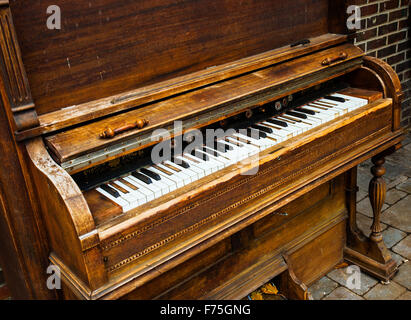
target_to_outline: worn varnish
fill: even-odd
[[[239,299],[279,275],[281,290],[289,299],[312,299],[307,287],[343,260],[355,263],[365,271],[384,281],[390,280],[396,271],[396,265],[382,239],[379,219],[385,192],[384,157],[400,147],[405,131],[400,127],[401,87],[397,76],[388,64],[367,56],[350,42],[352,36],[345,27],[347,1],[322,0],[262,1],[137,1],[125,0],[71,1],[47,0],[27,5],[20,1],[0,1],[0,150],[6,162],[0,169],[0,226],[3,249],[0,253],[8,285],[14,298],[62,299]],[[93,179],[104,166],[122,170],[123,159],[135,159],[155,143],[147,139],[155,129],[168,129],[177,120],[184,120],[186,130],[237,121],[252,116],[277,101],[333,88],[337,83],[344,94],[367,99],[369,104],[263,151],[246,167],[235,164],[127,212],[94,190],[81,187],[76,175],[84,174]],[[371,157],[374,164],[370,186],[370,199],[373,210],[372,237],[366,237],[356,226],[356,166]],[[62,291],[54,292],[46,288],[45,270],[50,262],[60,268],[63,284]],[[62,30],[47,30],[46,10],[49,5],[59,5],[62,13]],[[119,150],[102,159],[97,156],[112,146]],[[259,164],[256,175],[242,175]],[[137,142],[128,150],[121,146],[129,142]],[[71,167],[70,162],[82,163]]]

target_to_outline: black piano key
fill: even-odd
[[[111,187],[105,184],[104,184],[100,186],[101,189],[105,191],[111,195],[116,198],[119,198],[120,196],[119,192]]]
[[[300,112],[311,115],[315,115],[316,113],[315,111],[302,108],[301,108],[296,109]]]
[[[172,161],[173,163],[185,169],[191,168],[190,167],[190,166],[186,161],[179,159],[175,159],[173,156]]]
[[[193,150],[191,153],[191,155],[199,159],[204,161],[208,161],[210,160],[208,156],[204,153],[203,153],[198,150]]]
[[[251,138],[258,139],[265,138],[267,137],[266,133],[254,128],[247,128],[247,133],[246,135]],[[241,131],[240,132],[241,134]]]
[[[287,111],[286,114],[302,119],[307,119],[307,115],[306,114],[302,114],[297,112],[291,111]]]
[[[344,103],[345,101],[346,103],[346,99],[342,98],[342,97],[326,96],[325,95],[324,99],[335,101]]]
[[[288,127],[288,124],[285,122],[280,120],[274,119],[267,119],[266,121],[273,124],[283,127]]]
[[[147,176],[148,176],[153,179],[157,181],[161,180],[160,174],[159,176],[157,173],[153,172],[148,169],[144,168],[143,168],[139,170],[142,172],[140,173],[142,173]]]
[[[152,182],[152,180],[148,177],[136,171],[132,173],[133,176],[143,182],[147,184],[151,184]]]
[[[215,149],[224,153],[226,153],[228,151],[233,150],[233,147],[227,144],[219,142],[215,142],[214,146],[214,150]]]
[[[259,130],[263,132],[271,134],[272,132],[273,134],[273,130],[270,128],[258,125],[258,124],[254,125],[253,124],[252,128]]]
[[[202,150],[204,152],[216,157],[220,156],[219,155],[217,151],[203,147]]]

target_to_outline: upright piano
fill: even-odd
[[[196,0],[82,0],[4,1],[0,2],[1,77],[0,144],[2,163],[0,170],[0,207],[4,262],[24,268],[23,275],[9,277],[34,298],[97,299],[241,299],[274,277],[280,280],[279,290],[289,299],[311,299],[308,286],[345,260],[382,280],[388,281],[396,271],[396,265],[382,239],[380,217],[385,196],[384,157],[399,148],[405,132],[400,126],[401,88],[396,72],[383,61],[367,56],[353,44],[353,32],[346,29],[348,1],[314,0],[273,1]],[[369,192],[373,213],[373,223],[369,236],[362,233],[356,226],[357,165],[371,158],[373,163]],[[62,289],[54,291],[47,290],[45,279],[49,263],[60,270]]]

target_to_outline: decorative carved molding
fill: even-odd
[[[14,27],[10,9],[8,6],[8,1],[0,1],[0,67],[2,80],[4,88],[7,94],[8,103],[5,103],[5,108],[10,107],[11,111],[13,115],[17,131],[31,128],[38,125],[38,121],[34,103],[33,102],[27,77],[22,60],[16,34]]]

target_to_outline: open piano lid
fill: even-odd
[[[238,1],[232,0],[183,1],[169,0],[99,0],[95,1],[73,0],[68,2],[61,0],[34,1],[29,5],[21,1],[13,1],[9,3],[13,22],[38,119],[38,125],[17,132],[17,139],[21,140],[54,131],[161,99],[264,67],[291,57],[301,55],[346,41],[346,37],[336,35],[345,33],[345,1],[317,0],[295,0],[291,1],[253,0]],[[48,6],[59,6],[61,14],[61,30],[51,30],[47,28],[47,19],[52,15],[46,14]],[[290,48],[289,45],[304,39],[313,39],[312,44]]]

